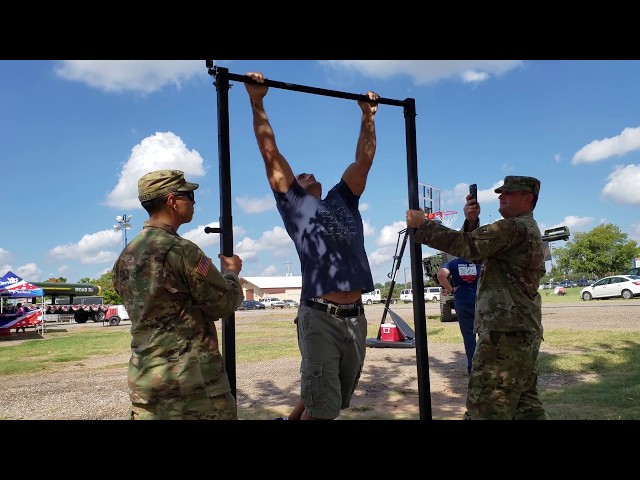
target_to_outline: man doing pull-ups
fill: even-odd
[[[301,400],[289,419],[336,419],[341,410],[348,407],[362,371],[366,349],[367,323],[360,295],[375,288],[364,244],[363,224],[359,209],[359,200],[364,191],[368,174],[373,162],[376,149],[376,136],[374,118],[378,108],[379,95],[371,91],[366,94],[371,101],[358,101],[362,112],[360,129],[354,161],[345,170],[340,181],[322,199],[322,185],[312,173],[301,173],[295,176],[289,164],[276,145],[275,136],[266,114],[263,102],[268,90],[261,73],[249,72],[248,76],[255,82],[245,82],[253,113],[253,124],[258,146],[264,161],[267,177],[286,229],[294,243],[301,263],[302,281],[301,299],[296,319],[299,347],[301,354]]]

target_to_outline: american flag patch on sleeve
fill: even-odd
[[[211,264],[211,260],[208,256],[204,255],[203,255],[200,260],[196,269],[196,272],[201,275],[205,277],[207,276],[212,263]]]

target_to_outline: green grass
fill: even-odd
[[[130,343],[130,333],[121,331],[111,331],[107,329],[88,328],[62,334],[52,333],[45,336],[44,341],[36,340],[30,340],[11,346],[0,347],[0,375],[11,375],[55,370],[64,364],[77,363],[92,357],[105,356],[128,351]]]
[[[286,357],[299,357],[299,352],[297,342],[296,329],[293,323],[278,321],[260,321],[256,328],[246,329],[236,328],[236,362],[255,362],[271,360]]]
[[[579,294],[583,287],[572,287],[568,288],[565,288],[565,295],[553,295],[553,289],[547,289],[539,290],[540,296],[541,294],[543,304],[557,304],[568,303],[583,302],[579,295]]]
[[[550,416],[554,419],[588,420],[593,419],[640,419],[640,371],[637,367],[640,363],[640,332],[591,330],[579,331],[557,329],[545,331],[545,343],[550,347],[561,349],[560,353],[540,353],[539,360],[541,373],[562,374],[577,380],[574,384],[541,389],[541,397]]]

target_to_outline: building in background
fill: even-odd
[[[275,276],[273,277],[242,277],[244,283],[242,283],[244,296],[246,300],[260,300],[266,297],[276,297],[282,300],[291,300],[300,301],[302,282],[302,276]]]

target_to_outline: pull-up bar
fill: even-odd
[[[361,101],[371,101],[367,95],[359,94],[355,94],[344,92],[301,85],[272,80],[265,78],[262,85],[282,89],[333,97]],[[248,76],[229,73],[227,75],[229,80],[241,81],[242,83],[260,84]],[[380,97],[375,103],[399,106],[406,106],[407,101],[402,101]],[[211,75],[215,76],[220,67],[213,67],[210,71]]]
[[[217,92],[220,202],[220,228],[206,228],[204,233],[221,233],[221,253],[226,256],[233,256],[233,237],[231,207],[231,195],[228,93],[230,86],[229,81],[233,80],[245,83],[258,83],[248,76],[229,73],[227,68],[215,67],[212,60],[205,60],[209,75],[215,78],[214,84]],[[416,356],[417,364],[420,420],[431,419],[430,384],[429,378],[425,304],[421,302],[413,302],[414,322],[416,337]],[[410,209],[420,209],[418,190],[415,117],[415,99],[409,98],[402,101],[384,98],[379,98],[376,103],[404,107],[407,157],[407,180],[408,204]],[[235,314],[222,319],[222,338],[224,358],[232,393],[236,399]],[[271,87],[339,98],[361,101],[371,101],[367,95],[350,93],[305,86],[265,79],[263,85]],[[414,242],[414,230],[409,228],[412,281],[415,290],[421,292],[424,288],[421,244]]]

